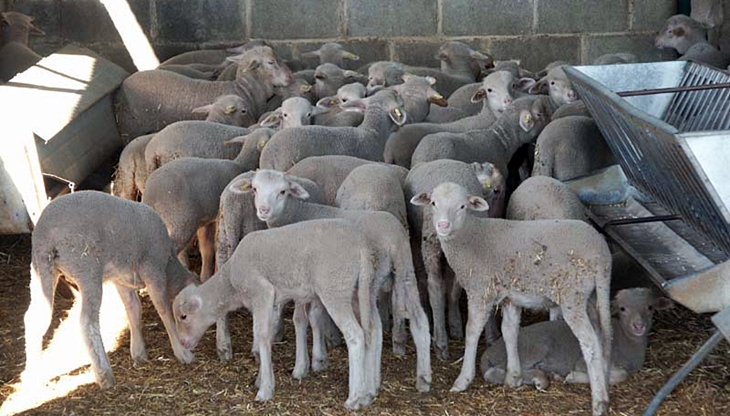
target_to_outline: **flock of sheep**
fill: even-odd
[[[552,378],[591,384],[593,415],[606,414],[609,403],[608,386],[641,369],[653,312],[671,305],[648,289],[624,289],[610,302],[612,253],[603,236],[588,224],[582,202],[570,182],[616,163],[558,62],[535,75],[513,61],[496,61],[460,42],[446,42],[438,51],[441,69],[413,67],[394,62],[373,62],[357,71],[341,69],[359,58],[332,42],[303,57],[320,61],[316,69],[306,69],[301,61],[282,62],[267,42],[253,41],[233,50],[203,50],[177,55],[155,70],[138,72],[126,79],[115,97],[119,131],[128,143],[122,152],[111,194],[85,190],[54,199],[43,212],[32,235],[31,303],[25,317],[27,359],[23,379],[31,381],[41,368],[41,339],[51,321],[54,292],[61,275],[77,286],[82,296],[82,327],[98,385],[106,389],[116,383],[98,331],[102,281],[113,280],[124,302],[130,323],[132,359],[146,360],[137,290],[145,287],[168,333],[175,357],[190,364],[196,344],[211,325],[217,323],[217,351],[221,360],[231,360],[234,342],[228,333],[226,313],[245,306],[253,315],[253,352],[260,362],[256,400],[270,400],[274,393],[271,345],[280,333],[283,305],[293,300],[297,360],[291,376],[298,379],[327,367],[327,346],[346,343],[349,363],[349,393],[345,406],[353,410],[370,404],[378,396],[384,324],[390,334],[393,354],[404,354],[409,330],[417,351],[416,390],[426,393],[431,385],[431,341],[438,359],[448,359],[448,338],[466,338],[462,369],[451,390],[464,391],[475,378],[479,338],[485,331],[488,347],[481,359],[481,375],[488,382],[546,388]],[[674,48],[685,57],[725,68],[727,57],[707,42],[703,28],[686,16],[673,16],[656,39],[656,46]],[[551,320],[520,328],[521,309],[550,310]],[[188,253],[196,240],[202,262],[200,277],[188,270]],[[619,53],[599,58],[601,64],[635,62],[634,55]],[[458,307],[463,288],[469,301],[465,328]],[[501,340],[494,316],[497,306],[501,312]],[[313,333],[311,360],[307,343],[307,327]]]

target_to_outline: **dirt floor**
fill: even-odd
[[[299,382],[292,379],[290,374],[294,361],[293,331],[291,321],[287,321],[286,341],[274,346],[276,389],[274,400],[263,404],[254,402],[257,367],[249,353],[251,340],[251,319],[245,311],[239,311],[232,317],[232,330],[235,352],[233,361],[222,363],[216,357],[214,328],[208,332],[195,352],[196,362],[185,366],[175,360],[164,329],[149,300],[145,296],[143,318],[149,363],[134,365],[129,356],[129,336],[124,334],[119,348],[109,355],[117,382],[116,388],[101,392],[95,384],[86,384],[64,396],[41,405],[22,414],[87,415],[159,415],[259,414],[336,415],[349,413],[342,407],[347,395],[347,356],[345,347],[336,348],[330,355],[330,369]],[[414,388],[415,352],[411,346],[405,358],[398,358],[384,345],[382,388],[374,405],[356,414],[402,415],[421,414],[555,415],[590,414],[590,392],[588,386],[554,384],[544,393],[527,386],[515,389],[488,385],[478,378],[465,393],[455,394],[448,391],[459,371],[463,342],[451,342],[451,361],[442,362],[434,358],[432,392],[420,395]],[[644,369],[623,384],[611,388],[611,415],[640,415],[653,395],[667,379],[712,333],[709,316],[699,316],[679,307],[656,316]],[[14,392],[24,365],[23,315],[29,303],[30,237],[0,236],[0,402],[6,401]],[[713,354],[681,384],[660,408],[660,415],[730,415],[730,344],[723,341]],[[57,296],[55,324],[71,303],[69,299]],[[69,357],[85,355],[77,346],[64,352]]]

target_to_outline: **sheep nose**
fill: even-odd
[[[263,207],[259,207],[259,212],[260,214],[265,215],[269,213],[270,212],[270,208],[265,206],[261,206]]]
[[[577,98],[577,96],[574,90],[572,90],[572,89],[568,91],[567,95],[569,99],[573,99]]]
[[[450,227],[450,222],[448,221],[439,221],[437,224],[438,229],[441,230],[448,230]]]
[[[504,104],[506,105],[510,105],[513,101],[511,97],[508,97],[504,99]]]
[[[645,325],[642,323],[634,323],[633,326],[634,331],[638,334],[642,334],[643,333],[645,329]]]

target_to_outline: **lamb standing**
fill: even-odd
[[[486,211],[489,205],[482,198],[469,195],[464,187],[451,183],[442,183],[430,193],[417,194],[411,201],[416,206],[431,205],[432,221],[445,255],[460,284],[467,291],[469,316],[466,331],[466,346],[461,372],[451,390],[456,392],[464,391],[474,378],[478,339],[494,307],[501,302],[504,306],[502,330],[508,353],[506,385],[520,385],[522,376],[517,343],[521,307],[544,308],[559,304],[566,322],[578,339],[587,365],[592,393],[592,409],[594,415],[602,415],[608,411],[608,373],[612,335],[609,299],[611,268],[611,254],[606,242],[598,232],[585,222],[572,220],[510,221],[475,217],[467,214],[467,210]],[[595,330],[588,316],[588,299],[596,291],[600,330]]]
[[[322,220],[250,233],[242,240],[231,258],[216,274],[200,286],[191,285],[182,290],[175,299],[173,305],[174,315],[183,345],[193,350],[208,327],[227,313],[243,306],[252,311],[254,322],[254,342],[258,347],[260,365],[257,401],[271,400],[274,392],[274,377],[271,353],[273,334],[273,309],[287,301],[306,302],[319,298],[326,309],[345,336],[348,348],[349,368],[349,395],[345,405],[348,409],[356,409],[369,405],[377,393],[377,375],[380,361],[378,345],[382,340],[382,330],[371,287],[373,274],[372,254],[365,236],[351,224],[343,220]],[[360,323],[355,316],[352,299],[356,293],[359,301]],[[284,252],[287,260],[282,261]]]
[[[177,360],[188,364],[194,359],[190,351],[180,342],[173,317],[170,300],[187,285],[196,281],[197,277],[185,270],[176,258],[166,229],[159,216],[148,206],[95,191],[81,191],[54,199],[42,213],[32,235],[32,254],[30,287],[31,301],[25,316],[26,366],[22,378],[27,381],[37,381],[41,366],[42,338],[51,322],[55,289],[61,275],[78,286],[82,301],[81,328],[97,384],[104,389],[114,386],[115,379],[104,348],[99,325],[99,311],[101,304],[103,281],[113,281],[124,304],[130,326],[130,350],[132,358],[137,361],[147,361],[147,356],[142,335],[141,306],[136,290],[146,288],[155,308],[161,317]]]
[[[730,61],[730,55],[719,50],[713,45],[707,42],[707,32],[701,23],[685,15],[675,15],[668,18],[664,26],[655,39],[655,46],[660,49],[670,48],[676,50],[681,56],[678,60],[693,60],[711,65],[721,69],[726,69]]]

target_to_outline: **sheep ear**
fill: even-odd
[[[340,104],[341,104],[341,100],[336,96],[332,96],[328,97],[325,97],[321,99],[316,103],[316,107],[318,108],[325,109],[330,109]]]
[[[270,114],[259,123],[263,127],[274,127],[279,126],[282,120],[281,109],[279,108]]]
[[[516,90],[521,91],[528,91],[537,81],[531,78],[527,77],[523,77],[518,80],[513,84],[513,88]]]
[[[668,298],[666,297],[658,297],[653,303],[653,307],[657,310],[664,310],[669,309],[674,307],[674,302]]]
[[[685,31],[683,27],[674,27],[676,28],[672,29],[672,33],[676,36],[681,37],[685,35]]]
[[[289,184],[289,191],[291,195],[299,199],[304,200],[308,199],[310,195],[309,194],[304,187],[297,182],[290,179],[288,182]]]
[[[312,90],[312,86],[308,84],[304,84],[300,86],[300,93],[307,93],[311,91]]]
[[[242,60],[243,56],[243,54],[238,54],[240,55],[235,55],[226,57],[226,61],[232,62],[237,64],[238,63]]]
[[[361,58],[357,55],[350,52],[344,51],[342,53],[342,58],[354,61],[359,61],[360,59]]]
[[[202,305],[202,299],[197,295],[192,295],[187,299],[183,302],[180,303],[179,309],[180,313],[187,315],[190,314],[194,314],[201,309]]]
[[[534,127],[535,123],[534,117],[530,111],[526,110],[522,110],[520,113],[519,122],[521,128],[526,132],[530,131]]]
[[[345,70],[343,76],[344,74],[345,79],[352,79],[357,77],[361,75],[358,72],[350,70]]]
[[[489,207],[488,203],[483,198],[476,196],[468,196],[468,209],[475,211],[488,211]]]
[[[434,57],[438,60],[443,61],[447,61],[449,58],[447,54],[443,52],[440,52]]]
[[[45,36],[47,34],[46,33],[37,27],[35,26],[34,21],[30,21],[29,24],[29,33],[35,35],[41,36]]]
[[[246,69],[248,71],[252,71],[257,69],[261,67],[261,62],[259,59],[255,59],[251,61]]]
[[[419,206],[424,206],[430,204],[431,200],[430,193],[424,192],[422,192],[418,194],[411,198],[410,202],[412,205]]]
[[[252,187],[252,183],[253,177],[246,177],[235,181],[229,184],[228,189],[232,192],[236,194],[246,194],[252,192],[253,188]]]
[[[236,112],[236,107],[233,105],[229,105],[228,107],[227,105],[224,111],[225,114],[234,114],[232,113]],[[245,110],[242,111],[245,113]]]
[[[315,51],[306,52],[301,54],[301,57],[307,59],[319,58],[320,56],[320,52],[319,50],[315,50]]]
[[[246,141],[248,136],[246,135],[242,135],[244,136],[238,136],[223,142],[224,145],[241,144],[245,144]]]
[[[341,109],[346,110],[344,111],[364,112],[366,108],[366,101],[362,99],[358,100],[351,100],[346,102],[339,105]]]
[[[434,90],[430,89],[429,88],[430,95],[429,93],[428,99],[429,103],[431,103],[437,105],[441,107],[447,107],[448,105],[448,101],[440,94]]]
[[[481,86],[473,95],[470,100],[473,103],[477,103],[483,100],[486,96],[487,95],[485,89]]]
[[[437,81],[436,78],[430,76],[426,76],[425,78],[428,83],[432,86],[436,84]]]
[[[527,91],[530,94],[546,94],[549,92],[548,89],[547,81],[544,77],[538,81],[530,86]]]
[[[195,108],[192,111],[193,114],[205,114],[205,115],[209,114],[213,107],[213,104],[208,104],[210,105],[207,105]]]
[[[388,113],[391,119],[395,124],[399,126],[403,126],[406,123],[407,119],[407,113],[402,109],[397,107],[392,109]]]

